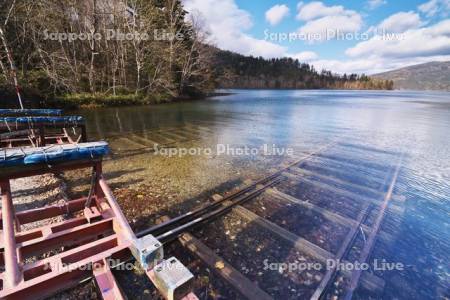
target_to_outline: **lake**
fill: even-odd
[[[247,179],[255,180],[330,143],[338,142],[316,156],[311,163],[305,164],[304,168],[313,174],[310,179],[325,180],[319,175],[338,178],[352,184],[353,192],[360,191],[360,195],[367,196],[358,186],[368,186],[375,189],[377,180],[401,163],[392,199],[398,209],[394,212],[389,209],[380,229],[389,236],[390,240],[376,243],[369,261],[377,258],[404,265],[404,271],[388,270],[372,272],[386,281],[383,299],[442,299],[450,297],[450,94],[444,92],[295,90],[227,90],[231,95],[214,97],[204,100],[138,107],[105,108],[76,111],[86,117],[90,139],[105,139],[110,142],[113,154],[105,167],[114,188],[146,189],[150,192],[153,187],[171,191],[170,200],[164,199],[172,209],[178,203],[184,204],[174,210],[180,213],[197,205],[209,194],[223,191],[240,184]],[[294,195],[299,199],[309,192],[308,187],[298,186]],[[136,224],[147,215],[136,211]],[[334,193],[324,189],[322,197]],[[289,298],[295,298],[293,294],[284,294]],[[285,192],[295,192],[290,187]],[[380,188],[385,192],[386,185]],[[148,216],[153,217],[153,210]]]

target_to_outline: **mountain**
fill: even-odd
[[[374,75],[370,77],[394,81],[394,89],[421,90],[443,90],[450,91],[450,61],[445,62],[433,62],[416,65],[411,66]]]

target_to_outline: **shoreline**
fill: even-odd
[[[62,100],[64,98],[48,100],[41,99],[31,100],[26,96],[24,103],[26,108],[55,108],[69,110],[102,108],[115,107],[140,106],[150,106],[164,104],[171,104],[175,103],[201,101],[216,97],[222,97],[238,94],[233,91],[254,91],[258,90],[267,91],[333,91],[344,92],[348,91],[359,92],[379,92],[406,93],[410,92],[429,93],[450,93],[450,90],[422,90],[394,89],[390,90],[386,89],[332,89],[328,88],[310,89],[268,88],[219,88],[216,91],[196,96],[182,96],[170,98],[160,101],[156,100],[143,100],[134,95],[112,96],[104,95],[106,96],[97,95],[83,94],[79,100]],[[2,108],[17,108],[17,95],[11,96],[0,95],[0,102],[2,102]],[[78,97],[76,94],[69,97]],[[154,99],[163,99],[157,97]]]

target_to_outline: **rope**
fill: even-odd
[[[47,149],[43,148],[42,149],[44,155],[45,161],[49,169],[50,167],[51,169],[50,163],[49,165],[48,160],[46,150]]]
[[[27,117],[27,121],[29,130],[33,130],[31,129],[34,128],[33,123],[33,119],[31,117]]]
[[[90,152],[91,159],[94,159],[93,149],[95,149],[95,145],[94,147],[90,147],[88,148]]]
[[[4,121],[10,133],[11,131],[12,133],[11,127],[10,129],[9,123],[8,123],[6,118],[5,117]]]
[[[35,146],[36,148],[37,144],[36,146],[33,140],[33,137],[32,136],[28,136],[28,139],[34,148]]]
[[[47,150],[51,149],[52,148],[56,146],[54,145],[49,146],[44,148],[42,148],[42,151],[44,155],[45,163],[46,163],[48,168],[51,169],[52,167],[48,160],[48,156],[46,155],[48,155]],[[62,149],[63,151],[65,150],[63,149]]]

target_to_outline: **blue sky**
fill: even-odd
[[[412,0],[406,1],[382,0],[338,1],[334,0],[322,1],[264,0],[253,1],[247,0],[183,0],[186,10],[204,25],[209,35],[209,41],[220,48],[248,55],[271,57],[293,57],[312,64],[318,69],[325,68],[339,73],[350,72],[371,74],[414,64],[432,61],[450,61],[450,0]],[[286,40],[289,35],[291,40]]]

